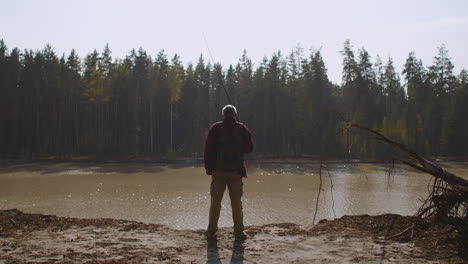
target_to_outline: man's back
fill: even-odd
[[[253,150],[253,142],[250,131],[247,126],[230,118],[223,119],[225,120],[214,123],[211,127],[208,133],[205,144],[204,155],[205,169],[209,175],[223,164],[219,164],[221,151],[226,150],[226,148],[230,149],[228,154],[237,155],[239,159],[238,168],[233,167],[229,169],[239,169],[243,177],[246,177],[246,168],[243,153],[251,153]],[[235,154],[237,147],[240,153]]]
[[[228,187],[231,201],[232,213],[234,225],[234,234],[237,239],[246,239],[244,231],[242,204],[241,198],[243,194],[243,185],[242,178],[247,176],[245,163],[243,154],[252,152],[253,148],[253,143],[249,129],[244,124],[237,122],[237,111],[233,105],[228,105],[223,108],[222,112],[224,117],[223,121],[216,122],[211,126],[206,139],[204,151],[204,162],[207,175],[212,175],[212,179],[210,187],[211,202],[209,216],[209,224],[206,233],[208,237],[214,237],[218,228],[218,223],[221,207],[221,203],[225,189]]]

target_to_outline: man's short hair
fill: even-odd
[[[222,115],[225,117],[233,117],[237,116],[237,110],[233,105],[227,104],[229,105],[224,106],[222,110]]]

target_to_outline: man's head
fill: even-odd
[[[227,104],[229,105],[224,106],[222,110],[222,114],[225,118],[230,117],[237,119],[237,112],[236,108],[232,105]]]

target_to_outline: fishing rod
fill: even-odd
[[[220,71],[220,67],[217,69],[211,52],[206,38],[204,34],[203,35],[203,36],[207,49],[216,72],[222,87],[225,92],[227,99],[229,104],[233,105],[233,103],[229,94],[224,84],[224,80],[223,79]]]

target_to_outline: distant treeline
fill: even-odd
[[[381,158],[389,154],[388,149],[364,135],[355,132],[340,134],[342,126],[334,111],[340,112],[352,121],[377,130],[395,140],[406,144],[424,155],[468,155],[468,72],[464,70],[456,77],[446,47],[440,46],[431,66],[425,67],[413,52],[409,53],[402,74],[403,80],[395,69],[391,58],[384,64],[377,55],[373,63],[369,54],[364,48],[354,51],[348,39],[343,45],[343,77],[341,86],[331,83],[320,50],[315,50],[305,56],[301,48],[296,48],[287,56],[277,52],[254,67],[245,51],[237,64],[224,68],[219,64],[213,65],[201,56],[196,64],[184,65],[176,54],[171,59],[161,50],[154,59],[143,49],[133,50],[123,59],[113,59],[108,44],[101,53],[94,50],[82,60],[73,49],[69,55],[59,56],[49,44],[42,51],[8,49],[2,39],[0,46],[0,155],[4,157],[33,158],[52,156],[63,158],[81,156],[97,158],[130,157],[154,157],[201,156],[203,149],[204,139],[211,123],[220,119],[220,109],[229,102],[217,72],[221,75],[227,91],[238,109],[240,119],[251,128],[256,145],[255,154],[275,157],[301,155],[331,158],[349,157],[370,159]]]

